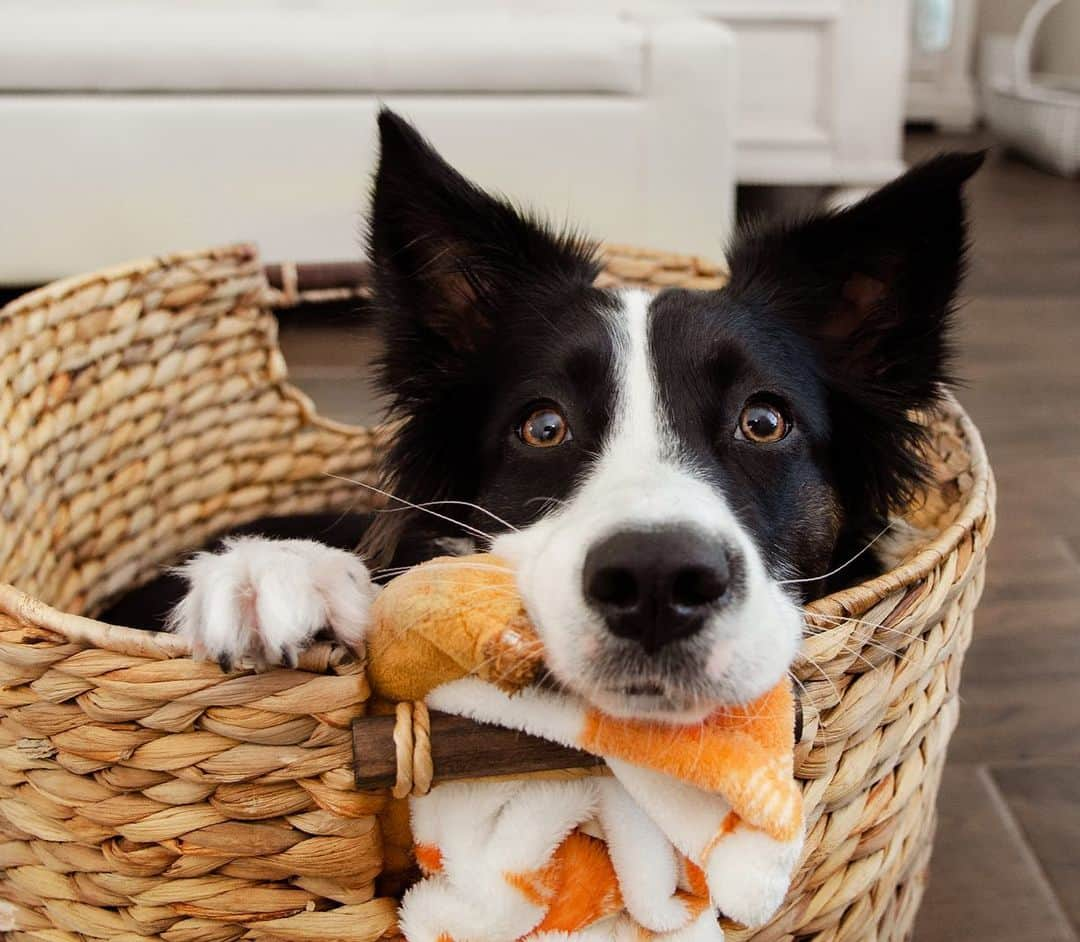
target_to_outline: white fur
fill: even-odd
[[[599,922],[575,933],[553,932],[536,933],[528,937],[530,942],[640,942],[647,937],[632,919],[623,914]],[[711,910],[706,910],[690,926],[668,933],[657,933],[652,937],[659,942],[724,942],[724,932]]]
[[[681,722],[702,717],[719,701],[748,703],[778,682],[795,657],[802,627],[799,607],[767,573],[760,554],[722,495],[683,458],[658,394],[648,339],[650,299],[643,291],[625,291],[620,314],[610,325],[617,355],[618,400],[610,433],[593,468],[572,498],[550,515],[521,531],[498,536],[492,550],[515,563],[519,590],[545,644],[550,669],[565,685],[615,715],[649,715]],[[596,541],[620,529],[676,526],[695,527],[709,538],[728,543],[745,557],[745,596],[739,605],[718,611],[692,643],[699,654],[693,694],[681,687],[687,676],[654,678],[666,688],[664,696],[630,696],[601,687],[590,670],[596,654],[614,642],[600,617],[587,606],[582,589],[582,573],[587,551]]]
[[[595,779],[566,781],[516,781],[465,783],[446,783],[411,801],[412,829],[416,843],[438,846],[443,854],[445,871],[425,878],[405,893],[399,913],[399,923],[408,942],[433,942],[447,934],[453,939],[511,942],[528,934],[542,919],[546,910],[529,900],[505,878],[508,874],[526,874],[548,860],[574,827],[594,816],[597,799]]]
[[[565,697],[534,687],[527,688],[513,695],[475,677],[465,677],[442,685],[431,692],[425,700],[432,709],[476,719],[480,722],[491,722],[495,716],[499,725],[560,742],[569,747],[577,747],[580,738],[582,718],[579,708]]]
[[[415,841],[440,848],[444,870],[426,878],[404,898],[401,923],[409,942],[435,942],[443,932],[453,938],[506,942],[526,936],[544,919],[545,907],[519,891],[506,875],[532,873],[544,866],[572,829],[578,828],[605,841],[627,914],[605,920],[583,932],[549,938],[563,942],[634,938],[627,930],[637,926],[671,942],[721,942],[723,935],[709,906],[697,919],[675,892],[688,888],[681,855],[703,869],[711,901],[728,915],[748,925],[762,925],[781,904],[803,847],[802,833],[785,843],[752,829],[746,819],[728,832],[731,805],[722,794],[704,791],[687,782],[609,755],[605,758],[613,776],[556,781],[524,780],[442,784],[410,803]],[[576,697],[530,688],[512,696],[472,677],[446,683],[426,698],[429,706],[581,748],[590,707]]]
[[[261,666],[280,663],[295,664],[299,654],[322,628],[329,628],[341,643],[356,647],[362,639],[374,590],[366,567],[357,555],[312,541],[239,538],[228,540],[220,553],[198,553],[178,570],[189,582],[189,592],[170,616],[170,629],[188,641],[198,656],[233,662],[245,661]]]
[[[769,920],[783,901],[803,848],[803,835],[789,842],[778,841],[764,832],[742,824],[720,841],[713,841],[731,809],[727,801],[718,794],[706,794],[684,782],[675,781],[654,770],[634,766],[623,761],[609,758],[608,762],[631,801],[640,807],[680,852],[703,867],[713,902],[729,917],[748,926],[760,926]]]
[[[669,932],[686,926],[688,913],[685,904],[674,895],[679,888],[679,863],[673,846],[664,834],[631,798],[624,787],[615,779],[598,781],[599,800],[598,816],[612,864],[617,874],[626,910],[635,921],[652,932]]]
[[[767,573],[760,554],[716,487],[702,478],[683,457],[658,395],[648,338],[651,299],[644,291],[624,291],[620,313],[609,322],[617,358],[618,399],[612,428],[598,460],[572,499],[531,527],[496,538],[492,549],[515,563],[519,590],[545,644],[550,669],[563,683],[608,712],[619,715],[649,715],[678,722],[700,718],[719,702],[747,702],[775,685],[793,660],[802,630],[799,608]],[[632,696],[600,686],[589,670],[598,653],[616,641],[586,603],[581,586],[585,555],[596,541],[622,528],[692,526],[709,538],[732,546],[745,558],[745,594],[740,604],[719,611],[690,643],[697,676],[654,677],[664,687],[664,695]],[[190,640],[199,655],[260,663],[291,662],[321,627],[330,627],[344,643],[356,644],[362,635],[373,590],[365,567],[355,556],[311,541],[232,540],[221,554],[199,554],[182,568],[192,587],[172,618],[173,629]]]
[[[787,843],[778,841],[761,831],[740,825],[712,850],[707,861],[706,876],[713,901],[726,916],[749,927],[761,926],[770,920],[784,901],[803,849],[803,838]]]

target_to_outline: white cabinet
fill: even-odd
[[[736,166],[739,183],[863,185],[884,182],[903,170],[901,154],[909,42],[909,3],[904,0],[678,0],[682,6],[728,25],[736,35],[738,79],[736,129]]]

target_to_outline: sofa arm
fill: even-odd
[[[735,216],[735,157],[736,53],[734,33],[722,24],[710,20],[684,18],[672,20],[656,20],[648,24],[649,46],[646,96],[651,111],[644,155],[646,188],[641,198],[648,207],[653,228],[650,243],[717,258],[733,228]]]

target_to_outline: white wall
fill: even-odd
[[[1054,73],[1080,75],[1080,0],[1064,0],[1047,18],[1040,33],[1034,61],[1037,69]],[[977,29],[979,38],[991,33],[1016,34],[1026,13],[1031,4],[1031,0],[980,0]]]
[[[1066,0],[1048,16],[1040,38],[1039,60],[1039,68],[1045,71],[1058,74],[1080,75],[1080,0]]]

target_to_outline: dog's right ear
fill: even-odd
[[[502,200],[489,195],[455,171],[407,121],[385,108],[379,113],[380,157],[374,185],[369,246],[375,265],[378,297],[396,318],[407,317],[417,340],[463,354],[480,349],[495,323],[501,295],[520,286],[569,278],[592,280],[597,270],[591,247],[572,234],[558,235]]]

